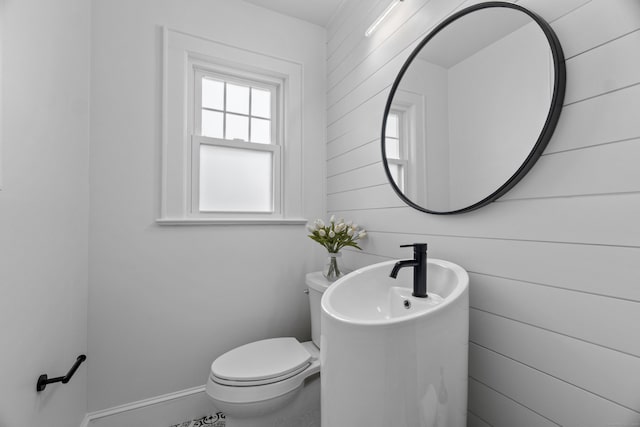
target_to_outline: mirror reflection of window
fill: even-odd
[[[405,187],[407,168],[407,152],[404,119],[405,115],[397,111],[391,111],[387,117],[385,136],[385,147],[387,160],[392,177],[399,189],[405,192]]]

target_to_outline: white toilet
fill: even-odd
[[[206,391],[216,407],[226,415],[227,427],[299,427],[320,427],[320,337],[321,303],[322,295],[330,284],[319,272],[306,274],[306,283],[308,287],[312,332],[312,341],[301,343],[294,338],[289,337],[268,339],[247,344],[231,350],[217,358],[212,364]]]

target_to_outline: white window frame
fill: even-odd
[[[194,224],[304,224],[308,221],[301,217],[302,207],[302,64],[288,60],[203,38],[165,27],[163,31],[162,94],[162,159],[160,215],[156,223],[169,225]],[[196,128],[195,99],[194,83],[196,70],[222,74],[224,76],[253,82],[260,82],[277,87],[277,124],[271,124],[279,130],[274,144],[247,143],[240,141],[228,141],[201,136],[193,132]],[[278,165],[274,165],[274,183],[279,180],[278,189],[274,188],[274,212],[199,212],[197,204],[198,161],[193,158],[201,144],[229,145],[250,149],[270,150],[276,153]]]
[[[423,95],[401,90],[397,90],[391,112],[399,115],[400,128],[401,148],[404,169],[404,186],[403,193],[410,199],[414,201],[421,201],[426,200],[426,189],[421,189],[421,185],[416,186],[415,183],[425,182],[426,149],[425,138],[425,119],[426,103]]]
[[[391,115],[395,115],[397,118],[398,126],[398,130],[399,158],[397,159],[387,157],[387,162],[391,165],[400,166],[401,183],[396,183],[396,185],[403,193],[407,191],[408,165],[408,143],[407,139],[408,131],[406,120],[405,111],[399,109],[393,108],[390,112]]]
[[[275,79],[260,75],[245,72],[241,74],[236,70],[213,66],[202,61],[191,59],[189,63],[189,68],[192,72],[188,86],[188,103],[191,107],[188,111],[188,131],[191,136],[191,192],[189,218],[226,218],[232,215],[237,218],[255,218],[259,216],[267,217],[280,216],[282,210],[281,185],[283,172],[281,167],[282,145],[280,140],[281,136],[282,120],[283,111],[280,107],[281,90],[283,82],[279,79]],[[272,153],[272,210],[267,212],[251,211],[247,212],[237,211],[221,211],[209,212],[201,210],[199,201],[200,193],[199,189],[200,177],[200,145],[207,145],[257,151],[268,152]],[[269,90],[271,94],[271,144],[266,144],[202,136],[201,125],[202,92],[201,83],[204,77],[209,77],[229,83],[249,86]]]

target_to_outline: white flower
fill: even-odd
[[[325,223],[321,218],[307,224],[306,227],[310,233],[310,237],[321,245],[330,252],[337,252],[344,247],[349,246],[357,249],[361,249],[357,244],[357,240],[366,236],[366,232],[358,228],[358,225],[350,221],[346,221],[342,218],[338,219],[335,215],[331,215],[330,219]]]

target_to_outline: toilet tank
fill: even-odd
[[[314,272],[306,274],[306,284],[308,287],[308,294],[309,298],[311,322],[312,336],[312,342],[320,349],[320,334],[321,312],[321,299],[323,294],[331,283],[325,279],[321,272]]]

